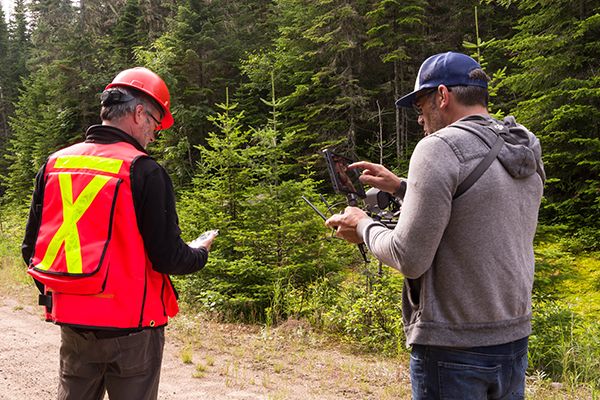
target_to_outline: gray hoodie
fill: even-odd
[[[477,128],[477,134],[455,127],[447,127],[421,140],[416,147],[410,161],[407,190],[398,223],[393,231],[370,219],[362,220],[357,230],[373,254],[384,263],[397,269],[406,277],[403,294],[403,314],[408,345],[417,344],[456,347],[486,346],[505,343],[525,337],[531,333],[531,297],[534,269],[533,242],[545,176],[541,159],[541,149],[538,139],[510,116],[503,123],[481,115],[465,117],[460,122]],[[505,125],[501,135],[506,141],[497,158],[473,186],[457,198],[452,199],[457,187],[489,151],[497,137],[493,130],[486,128],[492,124]]]

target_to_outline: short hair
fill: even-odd
[[[104,91],[101,95],[101,103],[102,107],[100,112],[100,116],[103,121],[108,121],[117,120],[136,111],[135,110],[137,105],[143,105],[146,109],[150,105],[161,113],[161,120],[163,116],[163,110],[157,102],[142,92],[131,88],[121,87],[114,87]]]
[[[465,86],[461,85],[459,86],[452,86],[450,89],[459,103],[469,106],[476,105],[482,105],[487,107],[489,102],[489,93],[487,89],[479,86]],[[476,68],[469,73],[469,78],[481,80],[490,81],[490,77],[480,68]]]

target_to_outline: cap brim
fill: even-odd
[[[414,91],[402,97],[395,102],[396,107],[398,107],[411,108],[414,102],[416,95],[420,90],[416,91]]]

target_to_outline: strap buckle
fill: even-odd
[[[47,294],[39,294],[38,299],[38,305],[47,307],[46,308],[48,313],[49,311],[49,314],[52,310],[52,292],[48,292]]]

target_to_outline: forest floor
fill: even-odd
[[[200,315],[193,316],[189,310],[173,319],[167,329],[165,349],[159,393],[160,400],[197,400],[201,399],[222,400],[306,400],[411,399],[407,357],[394,359],[356,352],[352,347],[313,331],[308,325],[300,321],[290,320],[275,328],[267,329],[255,325],[229,324],[211,321]],[[0,302],[0,400],[56,399],[58,375],[60,328],[42,320],[39,307],[33,305],[32,295],[2,296]],[[587,390],[571,390],[560,383],[551,383],[538,376],[528,377],[527,400],[595,399],[594,395]]]
[[[386,358],[354,352],[350,347],[333,341],[312,331],[308,325],[298,321],[289,321],[276,328],[268,329],[258,326],[218,323],[192,313],[188,310],[173,319],[167,328],[165,351],[158,397],[165,400],[222,399],[400,399],[410,399],[410,385],[406,360]],[[22,400],[56,398],[60,331],[58,327],[43,321],[40,307],[34,306],[33,295],[21,293],[18,297],[0,297],[0,385],[0,399]]]
[[[410,399],[411,395],[408,367],[408,352],[393,358],[360,352],[354,345],[344,343],[340,337],[331,337],[315,331],[304,321],[289,320],[276,327],[269,328],[260,325],[230,324],[211,320],[206,315],[184,307],[181,313],[171,321],[166,330],[166,343],[159,390],[159,400],[195,400],[199,399],[224,400],[307,400]],[[60,328],[43,320],[41,307],[37,306],[36,289],[19,264],[10,258],[0,257],[0,400],[56,399],[58,377]],[[527,382],[527,400],[570,399],[596,399],[596,395],[585,386],[549,382],[543,373],[534,372]]]

